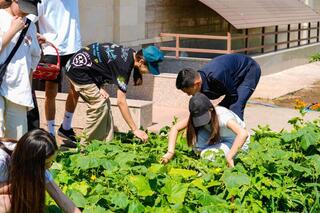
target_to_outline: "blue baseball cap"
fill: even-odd
[[[143,56],[148,66],[149,72],[153,74],[154,75],[158,75],[160,74],[159,70],[159,66],[158,63],[163,61],[164,57],[164,56],[163,52],[159,50],[156,46],[149,46],[143,49],[142,50]]]

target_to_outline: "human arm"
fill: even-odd
[[[9,190],[10,184],[9,184],[6,182],[1,182],[0,185],[0,195],[9,194]]]
[[[26,25],[24,21],[21,17],[16,16],[12,18],[11,24],[9,30],[4,34],[2,38],[2,42],[0,42],[0,52],[7,46],[16,34],[18,32],[26,27]]]
[[[37,38],[38,42],[40,45],[46,43],[47,42],[46,38],[42,35],[43,34],[37,33]]]
[[[176,143],[177,136],[180,130],[184,129],[187,127],[189,118],[186,118],[182,120],[177,122],[170,130],[169,134],[168,143],[168,150],[166,154],[161,158],[161,163],[165,164],[169,162],[172,158],[174,156]]]
[[[77,213],[81,212],[75,205],[61,190],[53,180],[51,181],[49,181],[46,185],[46,189],[49,194],[62,210],[67,213]]]
[[[31,45],[31,71],[35,70],[41,58],[41,50],[38,41],[37,37],[37,33],[35,24],[31,22],[30,25],[29,29],[30,31],[30,35],[32,36],[32,40],[30,41]]]
[[[236,155],[238,151],[243,145],[248,137],[248,133],[246,129],[241,127],[236,121],[231,119],[227,123],[227,127],[231,130],[236,134],[236,137],[230,150],[226,157],[229,167],[234,167],[234,163],[233,159],[235,155]]]
[[[143,131],[138,129],[131,115],[126,99],[126,93],[125,93],[119,89],[117,91],[117,104],[124,119],[130,128],[134,135],[144,141],[144,142],[147,141],[148,137],[148,135]]]

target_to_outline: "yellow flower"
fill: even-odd
[[[304,101],[300,99],[296,99],[295,102],[295,109],[302,109],[306,107],[307,105]]]
[[[219,173],[223,170],[220,168],[215,168],[214,171],[214,173]]]
[[[98,178],[94,175],[92,175],[90,179],[93,181],[94,181]]]

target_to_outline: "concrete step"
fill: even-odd
[[[129,109],[134,120],[138,127],[142,126],[145,130],[148,127],[152,125],[152,101],[134,100],[126,99],[129,106]],[[126,132],[130,129],[124,120],[118,107],[116,98],[110,98],[113,117],[114,121],[115,131],[120,132]],[[85,102],[80,98],[79,99],[78,103],[73,119],[72,126],[76,128],[84,128],[86,123],[86,114],[87,106]],[[60,125],[63,119],[65,106],[65,102],[68,94],[62,93],[58,93],[56,100],[56,126]],[[45,93],[42,91],[36,91],[36,95],[39,108],[40,118],[40,122],[42,127],[46,127],[46,123],[44,109],[44,105]]]
[[[176,89],[175,85],[177,74],[169,73],[162,73],[161,75],[155,76],[149,74],[143,75],[143,85],[139,86],[134,86],[132,82],[129,82],[129,85],[127,95],[128,98],[141,100],[152,101],[154,105],[164,107],[172,107],[174,108],[179,107],[183,107],[188,106],[188,104],[190,97],[189,97],[181,91]],[[115,85],[108,85],[107,90],[111,96],[111,97],[115,97],[117,88]]]

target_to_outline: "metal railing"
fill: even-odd
[[[257,33],[249,34],[248,29],[244,30],[245,34],[232,36],[232,34],[228,31],[226,36],[203,35],[187,34],[164,33],[160,33],[160,38],[166,38],[170,37],[175,39],[175,46],[171,47],[165,46],[160,42],[160,49],[164,51],[171,51],[175,52],[175,57],[178,58],[180,57],[180,52],[202,53],[225,54],[236,53],[243,52],[247,54],[250,51],[260,49],[261,53],[264,53],[265,49],[268,48],[273,47],[276,52],[280,45],[287,44],[286,48],[294,47],[291,45],[293,43],[298,43],[295,47],[300,46],[302,41],[307,41],[305,45],[314,43],[319,42],[320,22],[317,22],[317,27],[311,27],[311,23],[308,23],[308,27],[304,28],[301,28],[301,24],[298,24],[298,29],[291,29],[291,25],[287,25],[287,30],[278,31],[278,26],[275,26],[275,30],[271,32],[265,32],[265,27],[261,28],[261,33]],[[225,49],[215,49],[193,48],[187,48],[181,46],[181,39],[196,39],[217,40],[221,40],[226,42]],[[244,40],[244,48],[236,49],[232,49],[232,40]],[[253,38],[261,38],[261,44],[249,48],[249,39]],[[274,42],[270,44],[265,44],[265,36],[274,36]],[[278,42],[278,36],[281,34],[287,34],[287,41]],[[297,39],[291,40],[291,33],[298,33]],[[303,31],[307,31],[307,38],[301,38],[301,34]],[[316,36],[311,36],[311,31],[316,29]]]

